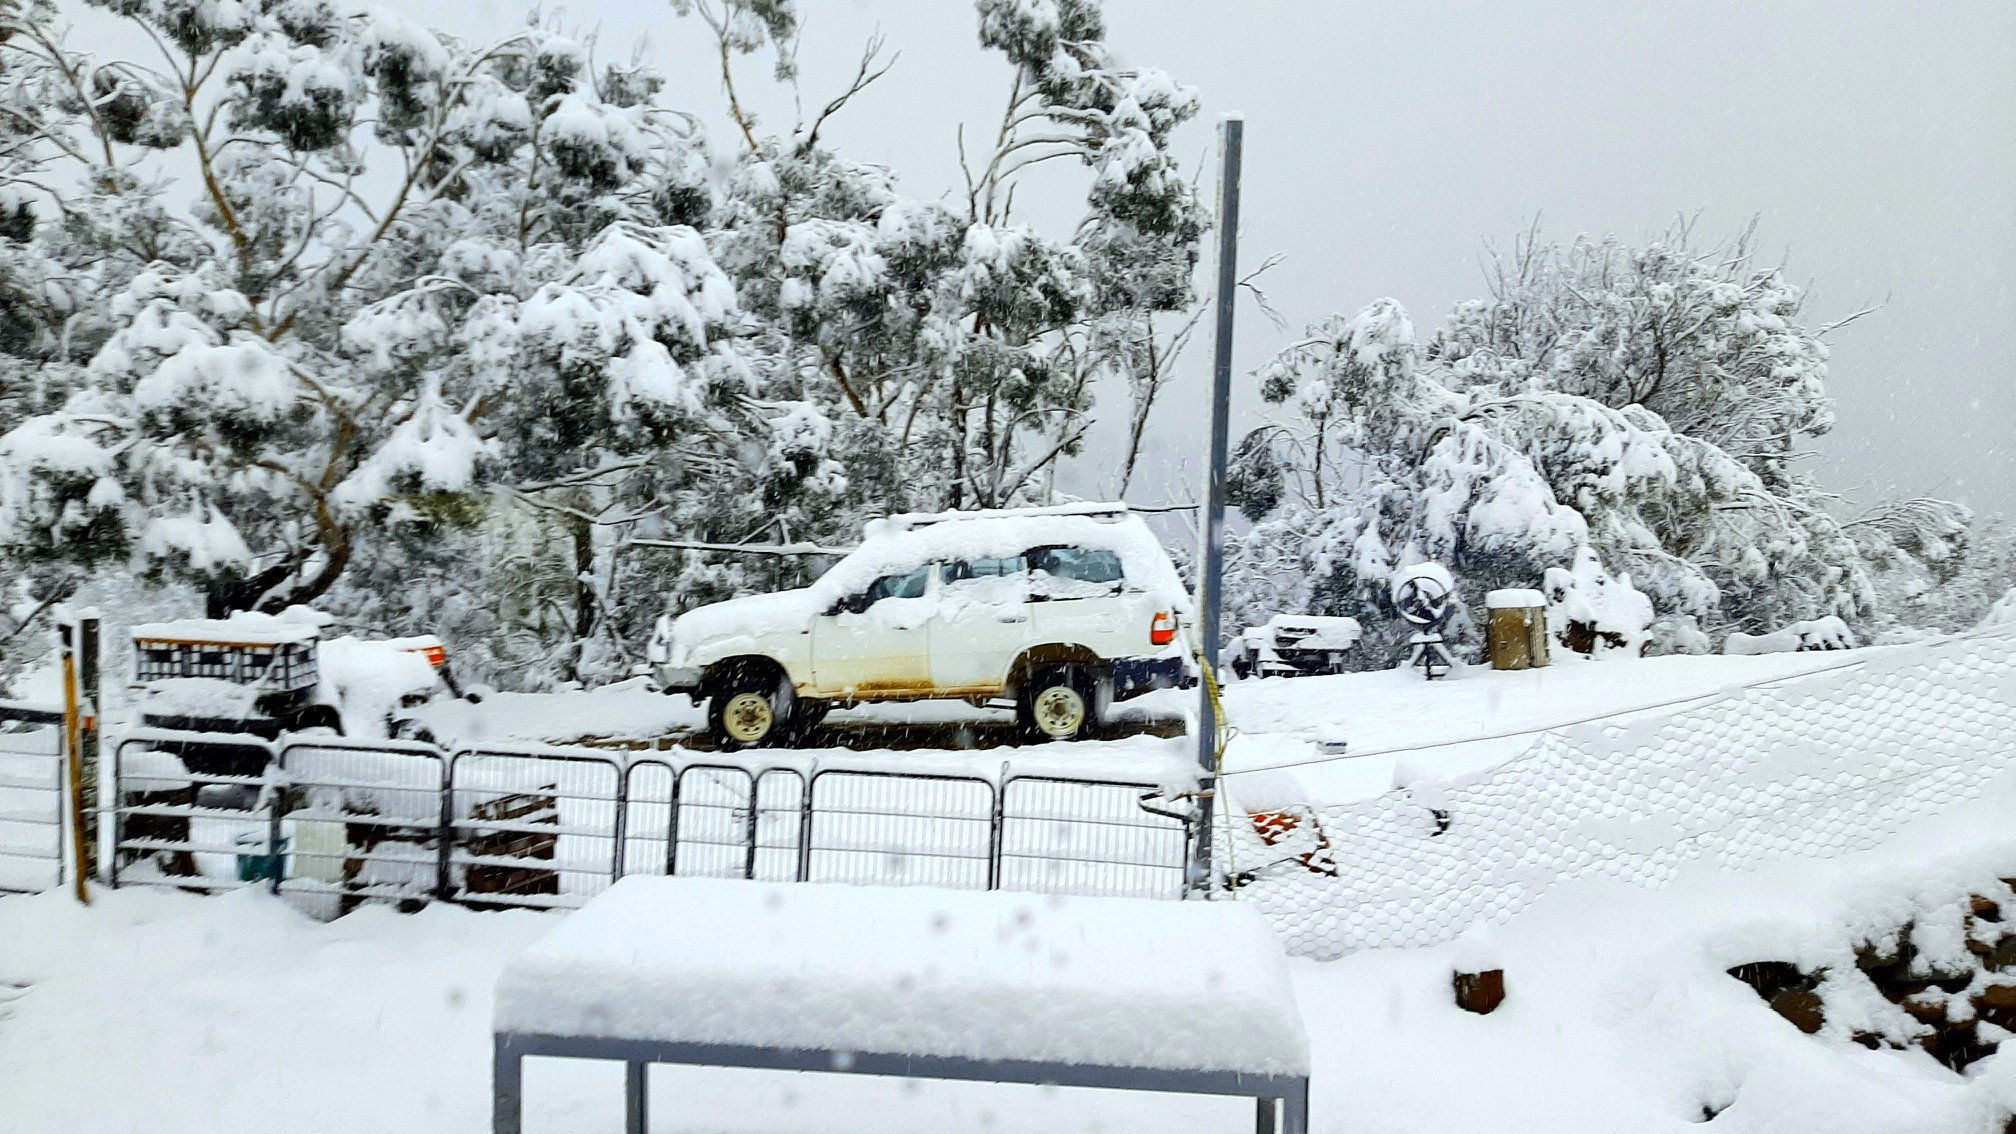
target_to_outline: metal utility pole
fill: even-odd
[[[1229,421],[1237,273],[1237,246],[1243,117],[1231,112],[1220,120],[1220,170],[1218,180],[1214,366],[1209,467],[1200,535],[1202,543],[1197,587],[1201,664],[1197,741],[1200,788],[1200,821],[1188,873],[1191,890],[1207,890],[1211,887],[1212,839],[1220,754],[1215,669],[1221,636],[1220,618]]]

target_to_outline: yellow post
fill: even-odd
[[[86,815],[81,750],[81,718],[76,655],[76,625],[72,623],[63,626],[64,743],[68,771],[71,836],[75,896],[81,904],[89,905],[85,836]]]

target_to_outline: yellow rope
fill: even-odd
[[[1201,647],[1193,650],[1211,706],[1216,727],[1217,737],[1212,770],[1214,775],[1213,791],[1214,799],[1213,813],[1222,816],[1224,829],[1223,842],[1228,878],[1236,877],[1235,851],[1229,808],[1215,806],[1216,802],[1223,801],[1224,754],[1236,731],[1231,727],[1222,696],[1222,688]]]

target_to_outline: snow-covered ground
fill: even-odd
[[[1849,969],[1855,944],[1983,894],[2016,906],[2001,878],[2016,878],[2016,773],[2002,773],[1975,799],[1911,821],[1876,849],[1823,860],[1788,856],[1736,875],[1696,861],[1655,890],[1596,877],[1565,880],[1502,923],[1432,947],[1362,950],[1334,961],[1292,960],[1296,999],[1313,1041],[1315,1130],[1406,1134],[1461,1130],[1601,1134],[1709,1129],[1739,1131],[1998,1134],[2016,1107],[2016,1054],[1987,1056],[1957,1075],[1918,1050],[1867,1050],[1850,1039],[1851,1017],[1806,1036],[1725,970],[1761,959]],[[565,915],[433,907],[411,916],[371,907],[325,925],[255,891],[211,897],[122,889],[81,910],[62,893],[0,899],[0,1128],[9,1131],[254,1131],[479,1131],[486,1128],[491,987],[504,962]],[[1570,663],[1523,674],[1474,669],[1432,686],[1405,672],[1236,683],[1228,692],[1236,786],[1268,779],[1254,769],[1286,763],[1314,798],[1345,799],[1497,764],[1527,748],[1537,732],[1606,714],[1654,715],[1663,707],[1888,657],[1864,652]],[[657,1131],[885,1132],[961,1130],[1154,1132],[1251,1130],[1250,1110],[1234,1101],[670,1068],[653,1077]],[[617,1120],[621,1082],[611,1068],[547,1062],[529,1074],[529,1131],[610,1128]],[[1172,763],[1189,750],[1186,740],[1142,735],[1098,745],[1048,745],[1015,758]],[[518,706],[524,721],[597,719],[555,712],[555,701],[614,720],[629,700],[639,715],[672,699],[620,689]],[[1503,967],[1509,999],[1489,1017],[1463,1013],[1451,1001],[1452,972]],[[779,760],[997,763],[1003,752],[850,753],[837,750],[776,754]],[[964,707],[913,707],[919,727],[955,726]],[[1145,712],[1181,713],[1189,696],[1171,692],[1144,699]],[[1348,740],[1342,759],[1318,745]]]
[[[1896,648],[1773,654],[1746,657],[1677,656],[1594,663],[1560,651],[1549,668],[1503,673],[1475,664],[1430,685],[1414,671],[1397,669],[1344,675],[1232,681],[1224,690],[1226,714],[1236,733],[1226,755],[1226,771],[1249,777],[1265,769],[1293,768],[1292,786],[1305,802],[1335,802],[1377,795],[1399,786],[1459,776],[1501,763],[1522,751],[1543,731],[1598,717],[1631,715],[1718,696],[1734,689],[1854,665]],[[1115,707],[1117,740],[1011,751],[990,747],[1008,735],[1014,717],[1005,708],[977,708],[959,701],[873,704],[834,711],[823,741],[803,756],[831,761],[845,750],[878,749],[877,755],[913,770],[988,764],[1001,758],[1102,766],[1181,764],[1194,750],[1190,741],[1168,735],[1194,716],[1195,691],[1158,690]],[[704,711],[684,696],[655,693],[641,679],[587,691],[534,694],[497,693],[479,704],[442,700],[422,709],[425,720],[449,743],[683,743],[705,731]],[[915,753],[907,759],[878,748],[883,745]]]
[[[1602,1134],[1698,1130],[1704,1107],[1719,1111],[1710,1130],[1850,1134],[1995,1134],[2016,1104],[2016,1056],[1991,1056],[1958,1076],[1919,1051],[1866,1051],[1839,1034],[1803,1035],[1723,970],[1754,959],[1837,962],[1857,934],[1887,931],[1919,910],[1994,890],[2016,867],[2016,839],[2006,821],[2016,793],[2007,782],[1987,798],[1915,827],[1880,850],[1828,861],[1787,861],[1750,875],[1686,874],[1659,892],[1594,881],[1564,886],[1491,934],[1435,948],[1367,951],[1336,962],[1292,961],[1298,1001],[1313,1042],[1315,1131],[1381,1134],[1437,1131]],[[190,1134],[265,1130],[450,1134],[486,1130],[491,987],[504,961],[565,915],[432,908],[410,916],[370,907],[328,925],[253,891],[210,898],[128,889],[80,910],[62,894],[0,899],[0,1106],[7,1131]],[[1250,1110],[1223,1100],[668,1068],[653,1074],[656,1131],[887,1132],[970,1130],[1136,1134],[1251,1130]],[[531,1071],[529,1131],[613,1128],[620,1105],[620,1081],[609,1067],[547,1063]],[[1490,1017],[1465,1014],[1451,1003],[1450,972],[1488,962],[1507,970],[1508,1001]]]
[[[1601,717],[1630,720],[1633,716],[1717,697],[1736,689],[1858,664],[1897,648],[1740,656],[1686,655],[1592,662],[1558,650],[1550,667],[1505,673],[1474,664],[1432,684],[1408,670],[1234,682],[1226,689],[1226,713],[1238,733],[1226,752],[1226,767],[1249,792],[1263,770],[1280,769],[1299,802],[1328,803],[1379,795],[1391,789],[1460,776],[1500,764],[1527,749],[1541,732]],[[1342,758],[1323,747],[1343,742]]]

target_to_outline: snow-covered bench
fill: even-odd
[[[517,1134],[521,1123],[523,1058],[543,1056],[612,1060],[626,1063],[627,1130],[645,1131],[647,1069],[661,1063],[1044,1084],[1254,1097],[1262,1133],[1302,1134],[1307,1125],[1308,1051],[1280,945],[1259,915],[1239,904],[1058,897],[997,892],[631,877],[618,882],[509,963],[496,986],[493,1131]]]

